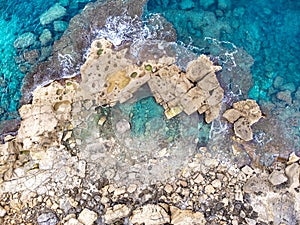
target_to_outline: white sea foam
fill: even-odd
[[[203,39],[213,45],[215,49],[213,50],[217,52],[217,54],[215,55],[218,60],[224,64],[226,64],[226,70],[227,68],[230,72],[232,70],[230,69],[237,66],[237,65],[235,61],[235,54],[238,53],[238,49],[236,45],[228,41],[221,41],[211,37],[206,37]]]
[[[105,26],[102,28],[94,31],[96,38],[105,38],[110,41],[116,46],[118,46],[122,44],[122,42],[128,41],[130,42],[134,42],[138,40],[143,40],[149,37],[150,32],[148,27],[144,25],[142,21],[140,20],[138,16],[132,17],[125,15],[121,16],[119,16],[111,17],[107,18]]]
[[[211,128],[209,134],[209,139],[217,139],[219,137],[223,137],[221,138],[225,137],[223,135],[228,132],[228,123],[224,122],[221,121],[220,118],[216,118],[218,119],[213,120],[211,124]]]

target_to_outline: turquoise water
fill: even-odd
[[[19,105],[19,100],[21,97],[21,91],[22,82],[25,72],[30,71],[30,68],[37,63],[46,59],[51,52],[51,46],[53,45],[54,41],[59,39],[67,27],[69,20],[75,15],[80,12],[87,2],[91,2],[91,0],[49,0],[45,1],[41,0],[34,0],[36,1],[26,0],[22,1],[16,0],[6,1],[8,0],[0,0],[0,53],[1,57],[0,64],[0,121],[18,118],[19,116],[17,112]],[[56,3],[58,3],[66,9],[66,14],[56,20],[57,22],[44,25],[41,24],[39,18],[42,14]],[[32,43],[27,47],[23,49],[16,49],[14,46],[15,39],[26,32],[30,32],[33,34]],[[48,42],[44,44],[40,41],[39,37],[46,28],[51,32],[51,36]],[[34,57],[30,59],[24,60],[24,52],[30,52],[30,50]],[[37,53],[37,58],[33,55]]]
[[[214,54],[213,50],[204,47],[206,38],[212,38],[221,41],[229,41],[238,47],[246,50],[254,59],[254,64],[251,69],[253,77],[254,84],[249,93],[249,97],[259,100],[270,100],[276,91],[272,85],[276,77],[281,76],[284,80],[283,85],[293,93],[300,83],[300,68],[299,64],[300,56],[300,1],[294,0],[255,0],[250,2],[245,0],[198,0],[184,0],[180,1],[164,0],[149,0],[147,7],[147,14],[158,13],[162,14],[176,28],[178,40],[188,45],[192,45],[201,48],[203,53]]]

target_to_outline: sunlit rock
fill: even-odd
[[[263,117],[262,113],[259,106],[256,102],[255,100],[248,99],[244,101],[240,101],[233,104],[233,108],[227,110],[223,115],[223,117],[227,119],[229,122],[234,124],[234,131],[236,135],[237,136],[242,139],[246,141],[249,141],[253,139],[253,135],[251,127],[251,125],[252,125],[260,120],[259,119]]]

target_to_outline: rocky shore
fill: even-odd
[[[139,18],[142,13],[142,6],[146,1],[125,1],[98,1],[87,6],[83,12],[72,20],[69,27],[60,40],[54,44],[51,56],[45,61],[35,66],[26,75],[23,90],[23,104],[19,111],[22,121],[15,121],[15,133],[4,133],[0,147],[0,224],[42,225],[143,224],[147,225],[172,224],[176,225],[193,224],[233,224],[262,225],[266,224],[295,225],[300,223],[300,161],[293,149],[281,150],[288,139],[273,127],[277,120],[266,115],[268,107],[261,108],[254,100],[235,96],[228,90],[226,82],[230,80],[221,76],[231,71],[223,71],[216,58],[205,55],[196,56],[190,50],[175,44],[176,34],[172,26],[161,17],[154,17],[148,21],[163,28],[151,36],[140,35],[144,25]],[[125,29],[121,33],[112,33],[105,21],[113,21]],[[44,25],[50,23],[46,13],[40,19]],[[244,67],[238,65],[236,71],[249,71],[248,64]],[[55,4],[60,10],[59,18],[64,14],[64,10]],[[249,83],[240,86],[248,91]],[[263,157],[273,159],[269,164]],[[108,36],[116,38],[109,42]]]

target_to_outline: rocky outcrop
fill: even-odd
[[[175,58],[166,55],[159,58],[143,62],[140,66],[125,57],[126,53],[130,50],[125,48],[120,51],[114,51],[111,43],[104,39],[93,41],[89,57],[81,68],[82,81],[80,85],[80,90],[77,95],[78,99],[95,99],[97,104],[114,106],[117,102],[122,103],[130,99],[137,90],[142,86],[147,83],[157,103],[161,104],[164,108],[166,117],[170,119],[183,111],[189,115],[197,111],[201,114],[205,113],[206,122],[209,123],[219,116],[222,101],[224,92],[220,85],[216,76],[215,72],[221,70],[221,66],[214,66],[207,56],[202,55],[197,59],[190,62],[187,66],[187,72],[182,71],[175,63]]]
[[[61,144],[60,143],[59,136],[66,122],[70,121],[71,113],[71,106],[77,86],[74,82],[68,81],[65,87],[57,82],[52,82],[49,86],[38,89],[34,91],[32,104],[23,105],[20,109],[19,112],[22,118],[21,124],[16,139],[19,142],[23,144],[23,150],[31,151],[47,149],[47,147]]]
[[[54,80],[59,80],[64,77],[68,77],[78,75],[78,69],[83,62],[83,56],[86,50],[91,44],[91,40],[93,40],[97,34],[96,31],[104,26],[107,18],[111,17],[124,15],[125,11],[129,17],[139,17],[142,13],[143,5],[145,4],[145,0],[141,1],[131,0],[129,1],[104,1],[98,1],[87,5],[81,14],[75,16],[70,22],[68,28],[60,39],[54,43],[52,50],[51,55],[47,61],[41,62],[37,65],[31,68],[31,71],[26,74],[23,80],[21,105],[28,104],[32,98],[32,93],[37,86],[48,84]],[[50,21],[43,18],[43,23],[47,23]],[[20,45],[18,41],[18,47],[23,47],[23,41]],[[51,16],[51,21],[55,17]],[[48,71],[50,67],[52,71]]]
[[[259,121],[259,119],[263,117],[262,113],[259,106],[256,102],[255,100],[248,99],[246,100],[237,102],[233,104],[233,108],[227,110],[223,115],[223,117],[227,119],[230,123],[234,124],[234,131],[236,136],[246,141],[249,141],[253,139],[253,133],[251,128],[252,127],[250,126]]]
[[[135,224],[156,225],[168,223],[170,223],[170,218],[166,210],[160,205],[148,204],[137,209],[132,212],[132,216],[130,218],[130,222],[134,224]]]
[[[191,210],[182,210],[176,207],[171,206],[170,208],[171,214],[171,224],[178,225],[187,225],[185,224],[201,225],[206,224],[207,221],[206,220],[203,213],[199,212],[194,212]]]

